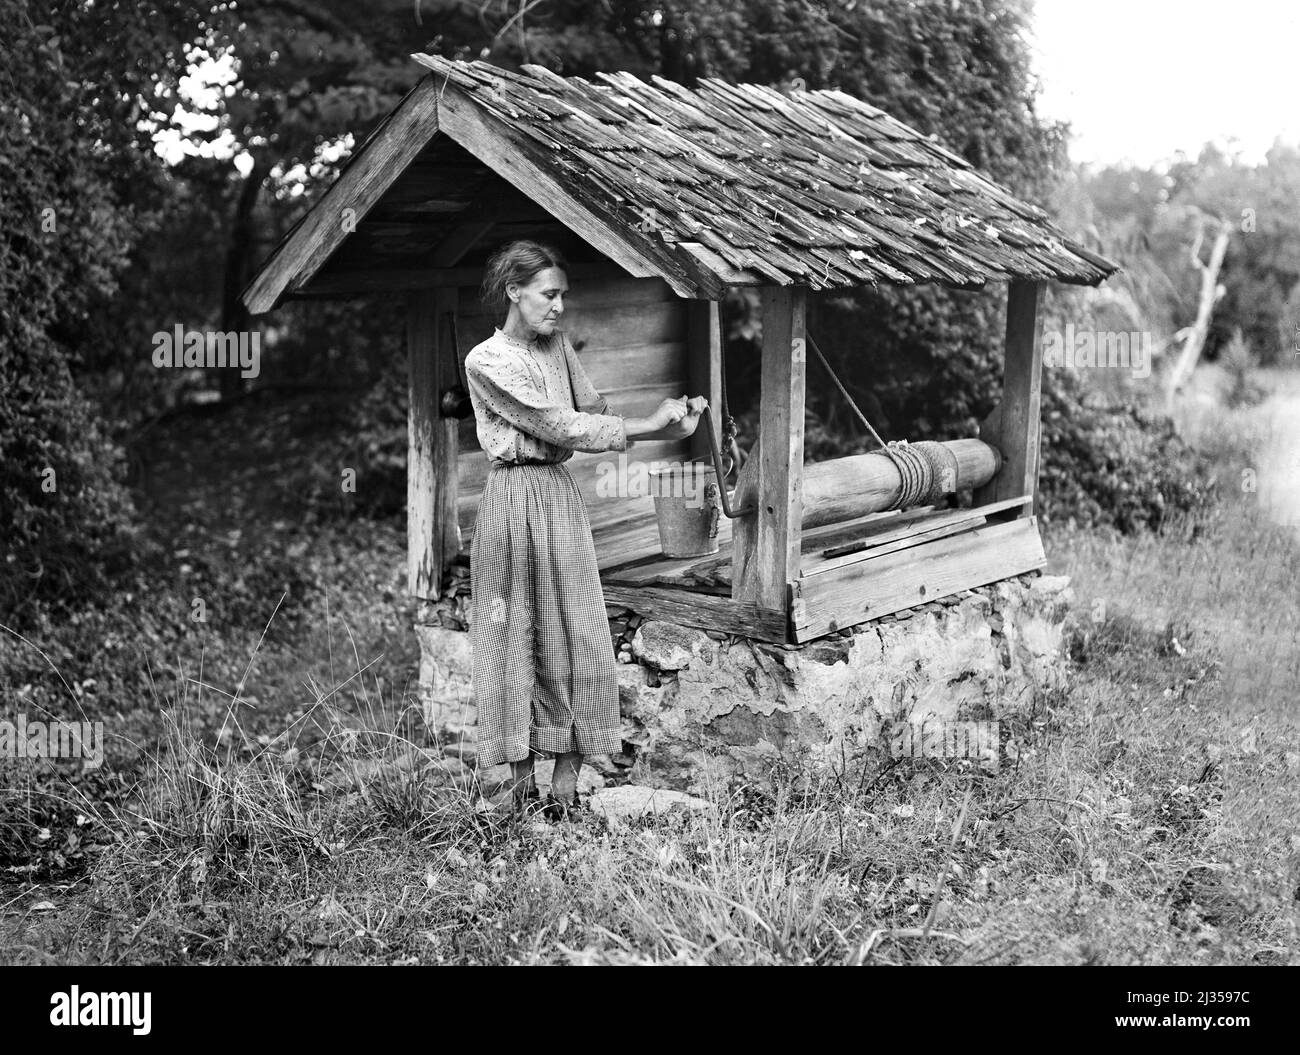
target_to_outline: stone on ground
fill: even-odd
[[[676,808],[691,811],[707,809],[710,804],[706,801],[679,791],[663,788],[655,788],[628,784],[619,787],[603,788],[591,794],[587,801],[592,811],[605,817],[608,823],[612,826],[644,816],[665,814]]]

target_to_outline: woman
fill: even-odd
[[[578,805],[576,782],[584,755],[618,753],[622,745],[615,662],[586,507],[567,462],[574,451],[624,451],[635,438],[679,439],[693,434],[705,404],[703,397],[664,400],[648,419],[618,415],[592,385],[566,335],[559,327],[568,288],[565,261],[554,248],[532,241],[515,241],[499,249],[488,262],[483,284],[484,303],[509,309],[503,324],[466,356],[465,369],[481,446],[491,461],[471,543],[471,640],[479,723],[478,762],[482,766],[511,762],[516,812],[538,797],[533,771],[533,751],[557,755],[547,816],[559,817]]]

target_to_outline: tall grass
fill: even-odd
[[[1249,740],[1218,702],[1220,685],[1206,654],[1169,650],[1163,634],[1117,614],[1072,636],[1081,664],[1069,695],[1044,699],[1018,730],[1019,758],[997,775],[960,762],[875,760],[866,774],[821,774],[779,766],[766,784],[710,790],[708,808],[608,826],[598,817],[574,824],[512,823],[486,811],[474,790],[406,760],[418,743],[393,735],[390,721],[338,727],[304,752],[356,776],[338,787],[321,779],[321,765],[287,767],[278,751],[221,760],[176,720],[130,826],[119,816],[120,839],[102,858],[79,910],[9,928],[11,958],[65,962],[788,963],[795,964],[1295,962],[1297,849],[1288,842],[1297,801],[1294,744],[1264,723]]]

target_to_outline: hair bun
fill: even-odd
[[[487,262],[480,295],[484,304],[494,308],[504,308],[511,300],[506,291],[511,283],[526,284],[542,271],[553,266],[568,271],[568,264],[562,254],[552,245],[528,239],[521,239],[505,244],[492,253]]]

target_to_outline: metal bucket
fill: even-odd
[[[654,499],[662,551],[666,557],[688,557],[709,555],[718,552],[718,529],[720,505],[716,472],[714,468],[698,462],[687,462],[650,470],[650,492]]]

